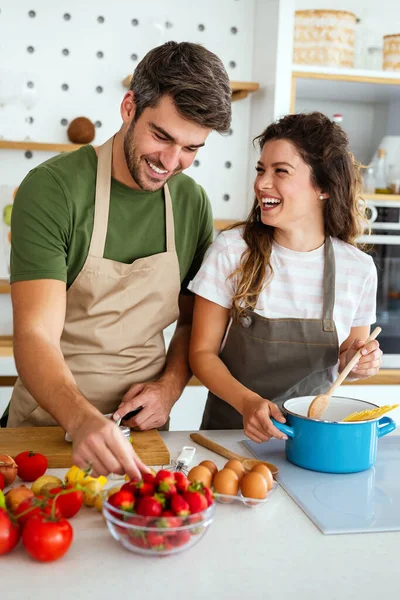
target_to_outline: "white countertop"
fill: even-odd
[[[145,600],[176,600],[182,598],[224,600],[238,600],[246,597],[250,600],[266,600],[278,598],[282,600],[374,600],[399,591],[398,558],[400,543],[400,532],[324,536],[279,485],[267,504],[252,509],[238,503],[234,505],[217,505],[215,520],[204,537],[188,551],[169,557],[145,557],[127,551],[114,540],[96,509],[83,508],[72,521],[75,539],[66,555],[54,563],[38,563],[29,558],[21,544],[8,555],[1,557],[1,597],[7,600],[52,600],[130,598]],[[225,459],[193,443],[186,432],[163,432],[162,436],[174,459],[183,445],[195,445],[197,449],[193,464],[209,458],[222,468]],[[250,455],[239,441],[244,437],[242,430],[203,433],[232,450],[244,455]],[[48,471],[62,477],[65,471],[58,469]]]

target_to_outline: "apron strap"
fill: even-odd
[[[96,180],[95,205],[94,214],[94,224],[89,251],[89,255],[101,258],[103,259],[107,232],[109,213],[112,164],[112,159],[113,137],[112,137],[99,147],[98,162]]]
[[[334,331],[335,327],[333,319],[333,313],[335,301],[335,259],[333,245],[330,237],[328,235],[325,240],[325,255],[324,278],[323,318],[323,330],[329,332]]]
[[[164,186],[165,208],[166,230],[166,248],[167,252],[175,252],[174,220],[173,215],[172,202],[167,182]]]

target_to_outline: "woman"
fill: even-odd
[[[377,340],[364,345],[375,317],[377,274],[372,258],[355,246],[355,240],[365,228],[364,208],[359,199],[361,180],[360,170],[349,151],[346,133],[321,113],[289,115],[272,124],[258,137],[261,153],[254,185],[255,201],[247,220],[222,232],[208,251],[201,269],[189,286],[196,296],[190,355],[192,371],[210,391],[202,421],[201,429],[244,428],[246,436],[261,443],[273,437],[287,439],[270,421],[271,416],[281,422],[285,420],[279,409],[285,399],[301,396],[314,396],[328,390],[338,373],[363,345],[362,357],[352,372],[352,377],[365,378],[376,374],[381,364],[381,352]]]

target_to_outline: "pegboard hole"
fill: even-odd
[[[198,26],[198,30],[202,32],[205,30],[205,25],[203,24],[199,24]]]
[[[101,86],[96,86],[96,92],[98,93],[102,93],[103,91],[103,87]]]
[[[196,159],[195,161],[194,159],[193,166],[196,167],[200,166],[200,161]]]
[[[62,118],[60,122],[62,126],[64,126],[68,125],[68,120],[66,118]]]
[[[27,48],[27,52],[31,54],[34,53],[35,50],[33,46],[28,46]]]
[[[33,153],[32,152],[28,150],[28,151],[25,152],[25,156],[27,159],[31,159],[33,157]]]
[[[135,27],[139,25],[139,20],[135,18],[131,20],[131,21],[132,26],[136,26]]]
[[[230,30],[232,34],[237,34],[238,32],[238,31],[237,27],[233,26]]]
[[[234,134],[232,133],[234,133],[232,128],[230,128],[229,131],[228,135],[230,135],[230,136]]]
[[[226,193],[223,196],[223,200],[225,201],[229,201],[230,199],[230,195]]]
[[[101,24],[105,22],[105,20],[104,16],[101,16],[101,15],[97,17],[97,22]]]
[[[63,19],[67,21],[69,21],[71,19],[71,15],[69,13],[65,13],[63,16]]]
[[[168,21],[166,21],[165,24],[165,28],[167,29],[171,29],[173,27],[173,23],[172,23]]]
[[[104,57],[104,53],[102,51],[98,51],[96,54],[96,57],[100,59],[102,59]]]
[[[61,89],[64,91],[68,91],[69,89],[69,85],[65,83],[64,82],[61,86]]]
[[[65,48],[63,50],[62,48],[62,53],[64,56],[68,56],[70,53],[69,49]]]
[[[102,122],[98,120],[95,122],[95,127],[98,128],[102,127]]]
[[[25,121],[30,124],[32,124],[34,122],[34,118],[31,116],[27,116],[29,117],[26,117]]]
[[[132,61],[137,61],[138,59],[138,55],[134,53],[130,55],[132,56],[130,57]]]
[[[26,84],[29,89],[33,89],[34,87],[34,82],[32,81],[28,81],[27,84]]]
[[[35,18],[36,16],[36,12],[34,10],[30,10],[28,13],[28,16],[31,18]]]
[[[229,67],[232,68],[236,68],[236,66],[237,66],[235,61],[230,61],[229,63]]]
[[[230,161],[226,161],[224,165],[226,169],[227,168],[228,169],[232,167],[232,163]]]

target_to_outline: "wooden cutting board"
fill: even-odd
[[[26,428],[0,428],[0,453],[4,453],[14,457],[21,452],[29,450],[42,453],[47,457],[49,468],[69,468],[72,464],[72,444],[64,440],[65,432],[61,427],[30,427]],[[141,432],[132,430],[132,444],[136,452],[146,465],[167,465],[170,461],[169,451],[157,429]]]

